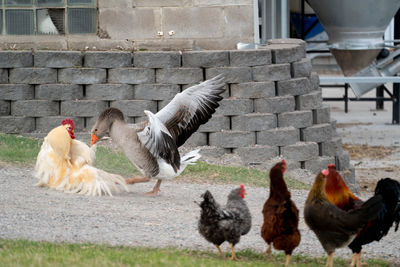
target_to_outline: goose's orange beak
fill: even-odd
[[[95,144],[99,139],[96,135],[92,133],[91,136],[91,146]]]

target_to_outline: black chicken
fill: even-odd
[[[395,223],[395,230],[397,232],[400,221],[400,183],[390,178],[386,178],[379,181],[375,189],[375,195],[381,195],[383,199],[383,206],[381,211],[375,219],[371,221],[359,232],[357,236],[349,245],[349,247],[353,253],[353,257],[351,265],[352,266],[356,265],[361,267],[361,250],[363,245],[368,244],[374,241],[379,241],[382,237],[386,236],[391,227]]]
[[[198,226],[199,233],[208,241],[214,244],[217,248],[221,256],[223,256],[220,246],[224,241],[228,241],[231,247],[232,255],[231,259],[236,260],[237,258],[234,251],[234,247],[240,240],[241,235],[245,235],[250,231],[251,225],[251,215],[244,198],[247,192],[242,184],[239,188],[232,190],[228,197],[227,203],[225,207],[221,207],[215,200],[211,193],[207,190],[202,196],[204,199],[200,204],[201,210],[201,214]]]

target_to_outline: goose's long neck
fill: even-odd
[[[126,125],[125,121],[119,120],[115,120],[112,124],[109,131],[110,136],[114,142],[118,144],[121,148],[124,146],[124,142],[126,142],[126,132],[127,134],[126,128],[128,128],[127,123]]]

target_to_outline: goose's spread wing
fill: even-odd
[[[200,126],[208,121],[219,105],[218,103],[223,97],[219,95],[226,90],[222,87],[226,84],[223,82],[224,78],[220,75],[191,87],[176,95],[169,104],[159,111],[155,116],[165,125],[175,142],[177,147],[181,146]]]
[[[149,151],[154,157],[163,159],[172,166],[176,173],[180,166],[180,156],[175,142],[167,128],[154,114],[149,111],[144,111],[148,118],[147,124],[144,126],[143,130],[137,132],[138,137],[140,141]]]

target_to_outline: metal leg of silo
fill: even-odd
[[[348,113],[348,100],[349,102],[348,93],[348,88],[349,86],[346,82],[345,84],[345,88],[344,86],[345,91],[344,98],[345,109],[345,113]]]
[[[399,124],[400,118],[400,84],[398,83],[393,83],[393,103],[392,120],[392,124]]]
[[[376,88],[376,98],[377,96],[376,105],[376,110],[383,110],[384,108],[384,101],[381,99],[378,98],[383,98],[384,96],[384,86],[381,85]]]

